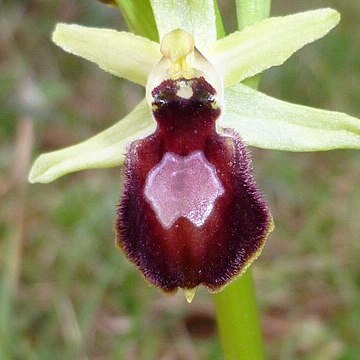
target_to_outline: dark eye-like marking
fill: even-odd
[[[169,80],[165,81],[152,91],[153,98],[152,107],[156,117],[156,115],[159,111],[163,110],[163,111],[171,107],[175,112],[174,107],[178,106],[182,110],[184,114],[187,114],[186,108],[194,112],[196,108],[207,107],[212,109],[216,109],[219,107],[216,100],[216,90],[207,84],[204,78],[200,78],[198,79],[187,79]]]

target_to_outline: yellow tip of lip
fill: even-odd
[[[184,295],[188,303],[191,303],[193,300],[195,296],[196,290],[196,288],[191,288],[193,289],[183,289],[184,293]]]

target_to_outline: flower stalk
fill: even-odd
[[[244,360],[249,359],[256,360],[260,360],[264,359],[264,347],[259,313],[256,298],[255,287],[251,267],[238,279],[229,285],[221,292],[214,295],[219,336],[225,360]],[[237,20],[239,30],[251,25],[258,21],[268,17],[270,13],[271,0],[236,0]],[[243,82],[254,89],[258,88],[259,76],[247,79]]]
[[[228,286],[222,291],[214,295],[214,299],[216,308],[216,315],[218,326],[218,330],[225,360],[260,360],[264,359],[264,353],[261,328],[255,294],[255,287],[253,281],[251,267],[238,279]]]

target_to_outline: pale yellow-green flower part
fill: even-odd
[[[48,183],[68,173],[93,168],[100,168],[115,167],[124,162],[126,148],[128,144],[134,140],[145,137],[155,130],[155,122],[152,120],[149,108],[144,99],[131,113],[111,127],[106,130],[83,142],[63,149],[41,155],[35,162],[30,172],[29,179],[30,183]]]
[[[193,36],[189,33],[181,29],[175,29],[169,33],[165,34],[162,40],[160,48],[162,55],[170,61],[170,68],[169,70],[171,78],[176,79],[180,77],[190,78],[195,76],[192,68],[187,61],[187,57],[193,54],[195,49],[194,44],[194,40]]]
[[[340,14],[336,11],[332,9],[320,9],[282,17],[275,17],[266,19],[246,28],[242,31],[238,31],[217,41],[210,46],[206,52],[206,55],[223,77],[225,87],[233,85],[247,78],[257,74],[273,66],[280,65],[286,61],[291,55],[305,45],[314,41],[326,35],[331,29],[337,25],[340,19]]]
[[[216,21],[214,5],[214,1],[204,0],[150,0],[154,13],[155,19],[159,34],[160,42],[164,35],[175,29],[181,29],[193,34],[196,47],[201,50],[206,46],[216,41],[217,36],[216,31]]]
[[[203,47],[203,52],[223,76],[225,91],[224,97],[225,105],[221,126],[235,128],[243,138],[247,144],[264,148],[291,151],[313,151],[346,148],[360,148],[360,120],[345,114],[315,109],[283,102],[267,96],[237,83],[247,77],[252,76],[272,66],[281,64],[296,51],[306,44],[324,36],[339,20],[339,14],[333,9],[323,9],[282,17],[270,18],[215,42],[215,21],[212,17],[212,1],[170,0],[171,6],[179,5],[174,11],[166,6],[167,1],[152,0],[160,36],[176,27],[195,32],[195,47],[198,41]],[[85,169],[118,166],[124,162],[124,154],[129,143],[152,132],[156,128],[148,106],[143,100],[129,115],[110,128],[84,142],[65,149],[42,155],[34,163],[29,178],[30,182],[50,182],[68,173]],[[161,57],[159,44],[129,33],[121,33],[111,30],[86,28],[82,26],[59,24],[54,34],[54,41],[65,50],[94,62],[106,71],[134,82],[144,85],[154,65]],[[211,15],[208,20],[203,16],[207,12]],[[194,15],[198,6],[200,13]]]
[[[169,33],[164,36],[162,40],[160,49],[162,54],[173,62],[177,62],[183,58],[188,56],[190,53],[194,52],[194,40],[193,36],[189,33],[180,29],[175,29]]]
[[[221,122],[222,127],[235,129],[247,144],[261,148],[289,151],[318,151],[336,149],[360,149],[360,119],[342,113],[324,110],[298,105],[275,99],[252,89],[242,84],[238,84],[225,90],[225,112]]]
[[[114,30],[94,28],[68,24],[58,24],[53,34],[53,41],[67,52],[77,55],[98,64],[100,68],[112,74],[126,79],[138,84],[145,86],[148,75],[152,69],[153,65],[161,58],[159,44],[137,35],[127,32],[119,32]]]
[[[331,9],[320,9],[282,17],[269,18],[253,25],[240,32],[236,32],[222,39],[207,45],[203,52],[223,77],[225,88],[274,66],[282,64],[296,51],[305,45],[322,37],[336,25],[340,18],[339,13]],[[113,30],[91,28],[75,25],[60,24],[56,27],[53,37],[54,42],[66,51],[94,62],[101,68],[108,72],[145,86],[147,78],[153,66],[161,57],[159,44],[138,36],[124,32],[117,32]]]

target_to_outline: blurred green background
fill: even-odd
[[[124,23],[118,11],[95,1],[0,0],[0,257],[1,275],[0,312],[0,359],[167,359],[221,359],[211,296],[201,288],[192,304],[188,305],[181,293],[167,298],[144,282],[139,274],[115,248],[113,228],[116,204],[121,193],[121,169],[89,171],[74,174],[47,185],[28,185],[26,179],[30,163],[39,154],[78,142],[107,127],[130,111],[142,96],[142,89],[105,73],[92,64],[64,52],[51,43],[50,37],[55,24],[61,21],[93,26],[124,29]],[[276,226],[261,257],[253,266],[265,338],[268,359],[331,359],[352,360],[360,359],[360,173],[360,152],[346,150],[317,153],[289,153],[251,149],[255,175],[271,206]],[[271,68],[262,78],[261,91],[288,101],[345,112],[360,117],[360,2],[348,0],[273,0],[272,15],[283,15],[309,9],[330,6],[342,12],[341,24],[324,39],[306,47],[279,68]],[[222,1],[221,8],[228,32],[235,29],[235,14],[232,1]]]

